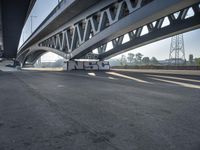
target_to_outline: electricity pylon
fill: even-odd
[[[172,64],[179,65],[184,62],[185,62],[185,54],[184,41],[183,34],[178,34],[180,35],[173,36],[171,39],[170,53],[169,56],[169,64]]]

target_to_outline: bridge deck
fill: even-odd
[[[78,150],[82,149],[87,150],[158,150],[167,150],[171,149],[175,150],[198,150],[200,141],[200,108],[200,80],[199,76],[185,75],[180,75],[154,74],[135,72],[116,72],[111,71],[107,73],[99,72],[94,73],[88,72],[71,73],[61,72],[23,72],[0,72],[0,149],[33,150],[50,150],[63,149]]]

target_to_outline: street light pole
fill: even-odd
[[[30,17],[31,21],[30,19],[31,23],[31,35],[33,32],[33,18],[34,18],[38,17],[36,16],[31,15]]]
[[[25,36],[25,34],[23,30],[22,34],[23,44],[25,39],[24,34]]]

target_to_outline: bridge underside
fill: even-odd
[[[172,0],[161,2],[158,0],[127,0],[117,1],[113,0],[107,1],[103,0],[81,14],[81,15],[65,24],[54,32],[38,42],[26,49],[22,48],[18,55],[18,60],[24,65],[26,61],[34,63],[39,56],[48,51],[53,52],[69,60],[84,58],[90,55],[90,58],[103,60],[132,49],[181,33],[199,28],[200,26],[200,0],[194,0],[189,1],[183,0]]]
[[[36,0],[0,0],[0,16],[1,14],[0,21],[0,42],[1,48],[3,51],[3,57],[8,58],[16,58],[19,41],[22,29],[24,25],[25,21],[31,10]]]
[[[110,42],[112,43],[112,47],[110,50],[106,51],[105,47],[106,48],[109,42],[104,44],[96,49],[98,49],[98,55],[95,56],[99,59],[107,59],[116,55],[144,45],[163,39],[182,33],[196,29],[200,28],[200,9],[198,4],[196,4],[189,7],[188,7],[179,11],[158,19],[153,22],[147,24],[134,30],[114,39]],[[125,39],[125,35],[129,39],[127,40]],[[190,9],[192,14],[192,16],[189,12]],[[187,17],[187,12],[188,12],[188,16]]]

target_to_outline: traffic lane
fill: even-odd
[[[39,92],[46,97],[61,109],[64,114],[69,115],[81,124],[100,133],[107,133],[108,135],[112,135],[111,143],[122,149],[161,149],[159,148],[166,149],[194,149],[198,147],[199,139],[199,103],[199,90],[184,88],[177,86],[168,86],[168,84],[156,85],[158,84],[152,85],[134,82],[123,82],[126,80],[114,81],[108,79],[82,76],[65,73],[34,73],[34,79],[29,80],[25,80],[27,84],[36,86]]]
[[[152,80],[153,79],[148,78],[152,76],[160,78],[167,78],[173,81],[181,81],[192,84],[200,85],[200,76],[196,75],[187,75],[175,74],[165,73],[167,74],[159,73],[149,73],[135,72],[119,71],[113,71],[124,75],[126,75],[132,77],[139,78],[146,81],[151,82]]]
[[[44,150],[67,149],[91,149],[89,150],[97,149],[101,150],[103,149],[112,150],[116,148],[109,143],[109,139],[106,138],[102,135],[91,131],[86,128],[75,121],[69,116],[62,116],[62,114],[57,107],[56,107],[49,101],[38,92],[29,87],[25,82],[12,73],[4,73],[0,73],[0,84],[1,82],[0,91],[0,149],[5,150],[9,149],[24,150],[30,149],[31,150],[40,149]]]

